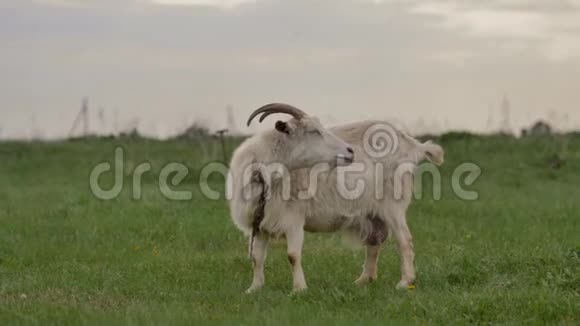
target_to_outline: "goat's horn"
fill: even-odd
[[[259,122],[261,122],[268,116],[275,113],[283,113],[288,114],[299,120],[306,116],[306,113],[299,109],[293,106],[287,104],[279,103],[272,103],[261,107],[252,113],[247,122],[248,127],[254,118],[260,114],[263,115],[259,118]]]

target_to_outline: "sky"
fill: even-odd
[[[414,133],[459,130],[486,132],[509,128],[516,131],[538,119],[544,119],[563,129],[580,129],[580,0],[292,0],[0,0],[0,138],[60,138],[68,135],[85,96],[89,98],[90,130],[103,133],[138,127],[145,134],[163,137],[171,136],[196,121],[214,129],[229,128],[239,132],[248,132],[271,127],[275,120],[248,129],[243,123],[253,110],[269,102],[288,102],[332,125],[363,119],[387,119]],[[232,107],[235,123],[228,123],[226,107]]]

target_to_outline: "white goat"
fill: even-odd
[[[402,278],[396,287],[403,288],[413,286],[415,278],[412,238],[406,222],[406,211],[412,197],[414,169],[421,160],[428,159],[436,164],[443,163],[443,151],[441,147],[430,142],[421,143],[385,122],[379,121],[365,121],[327,129],[320,124],[319,120],[290,105],[273,103],[265,106],[255,111],[248,120],[248,124],[261,113],[260,122],[272,113],[284,113],[292,115],[292,119],[286,122],[276,121],[275,129],[258,134],[246,140],[235,152],[232,159],[228,183],[232,219],[239,229],[250,236],[249,247],[254,269],[253,281],[247,292],[253,292],[264,285],[264,275],[263,271],[268,240],[272,237],[286,237],[289,262],[292,266],[294,292],[307,288],[301,264],[302,248],[305,230],[311,232],[328,232],[343,231],[356,235],[366,246],[366,259],[361,276],[355,281],[357,285],[363,285],[376,279],[379,251],[388,234],[393,234],[398,242],[401,259]],[[378,139],[379,132],[388,132],[388,139]],[[380,152],[381,145],[389,147]]]

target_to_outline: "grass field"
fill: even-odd
[[[379,280],[364,289],[353,285],[360,272],[365,253],[344,247],[338,235],[307,235],[303,260],[309,291],[291,296],[291,275],[283,242],[271,246],[266,267],[266,288],[253,295],[241,294],[251,283],[251,265],[247,257],[247,243],[230,221],[226,202],[206,200],[199,192],[196,174],[210,158],[194,145],[182,142],[92,140],[60,143],[0,143],[0,325],[29,324],[225,324],[280,325],[305,324],[454,324],[485,323],[580,324],[580,137],[564,137],[518,140],[506,137],[463,137],[450,135],[439,140],[446,150],[446,163],[443,167],[443,200],[435,201],[427,195],[413,204],[408,214],[416,251],[417,287],[414,291],[395,291],[399,276],[399,260],[394,242],[390,241],[380,260]],[[119,198],[108,202],[96,199],[89,189],[89,172],[98,162],[111,161],[117,143],[126,148],[125,190]],[[192,200],[181,202],[167,200],[160,194],[156,175],[164,163],[185,162],[192,172],[179,188],[195,192]],[[451,171],[462,162],[476,162],[484,172],[472,187],[481,197],[475,201],[461,201],[451,191]],[[155,171],[144,175],[143,200],[132,200],[130,169],[145,160],[151,163]],[[215,177],[212,186],[223,189],[223,180]],[[554,160],[565,163],[555,168]]]

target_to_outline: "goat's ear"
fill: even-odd
[[[289,134],[290,134],[291,130],[291,129],[287,122],[279,121],[277,121],[275,125],[276,130],[282,133]]]
[[[431,142],[432,141],[427,141],[426,143],[422,144],[424,149],[425,155],[427,159],[436,165],[440,165],[443,164],[444,160],[444,151],[441,146],[438,145]]]

